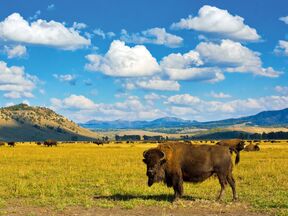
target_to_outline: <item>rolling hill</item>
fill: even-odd
[[[18,105],[0,108],[0,141],[41,141],[46,139],[67,140],[90,140],[96,138],[97,134],[87,129],[81,127],[75,123],[47,108],[43,107],[37,107],[29,106],[25,104],[20,104]]]

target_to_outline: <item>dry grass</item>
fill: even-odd
[[[174,191],[161,184],[157,184],[150,188],[147,185],[147,180],[145,174],[145,167],[142,161],[142,151],[156,145],[148,144],[111,144],[104,146],[98,146],[90,144],[61,144],[60,146],[51,148],[38,146],[33,144],[19,144],[14,148],[0,147],[0,206],[6,206],[15,201],[24,206],[48,206],[58,209],[62,209],[68,206],[82,206],[87,207],[98,206],[107,208],[117,206],[123,208],[133,208],[137,206],[169,206]],[[241,152],[240,164],[234,170],[240,202],[250,205],[256,209],[275,212],[279,215],[288,215],[288,144],[283,142],[275,144],[267,143],[260,143],[261,152]],[[212,178],[199,185],[184,183],[185,200],[204,200],[213,201],[219,189],[217,178]],[[229,188],[223,201],[227,203],[231,201],[231,192]]]

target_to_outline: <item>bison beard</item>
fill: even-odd
[[[204,181],[214,174],[218,177],[221,188],[219,195],[217,199],[221,199],[225,188],[228,182],[232,189],[233,195],[233,200],[237,199],[235,184],[235,181],[232,174],[232,170],[233,166],[230,152],[228,147],[215,145],[216,146],[206,145],[194,145],[183,143],[167,143],[165,144],[161,144],[156,148],[151,148],[143,153],[144,158],[143,161],[147,166],[148,187],[152,186],[156,182],[164,181],[168,187],[173,187],[174,191],[174,199],[180,198],[183,194],[183,183],[184,181],[197,183]]]

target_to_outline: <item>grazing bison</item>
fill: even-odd
[[[100,140],[95,140],[97,141],[93,141],[93,143],[99,146],[100,145],[104,145],[104,142]]]
[[[183,182],[202,182],[210,177],[215,173],[218,177],[221,188],[218,198],[219,201],[222,197],[227,181],[233,190],[233,200],[237,199],[235,184],[235,181],[232,175],[232,171],[233,165],[230,152],[228,148],[224,146],[214,145],[215,146],[207,145],[195,145],[184,143],[167,143],[165,144],[160,144],[156,147],[143,152],[143,162],[147,165],[148,187],[152,186],[156,182],[164,181],[168,187],[173,187],[174,191],[174,200],[182,196],[183,192]]]
[[[8,144],[7,142],[8,146],[13,147],[15,147],[15,142],[8,142]]]
[[[235,164],[238,164],[240,160],[240,151],[244,149],[245,143],[243,140],[239,139],[231,139],[227,140],[223,140],[216,143],[216,145],[226,146],[229,147],[231,153],[234,152],[235,152],[236,156]]]
[[[244,148],[244,151],[260,151],[260,146],[259,148],[258,144],[253,145],[255,144],[250,144],[248,145]]]
[[[44,146],[51,147],[53,146],[57,146],[57,141],[49,139],[45,141],[44,142]]]
[[[0,142],[0,146],[5,146],[5,142]]]

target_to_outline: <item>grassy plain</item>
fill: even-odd
[[[88,209],[93,207],[110,208],[114,207],[128,209],[144,206],[155,206],[170,207],[173,191],[162,184],[154,184],[150,189],[147,185],[145,166],[142,161],[142,152],[156,144],[109,144],[102,146],[90,144],[63,144],[55,147],[44,147],[33,144],[18,144],[15,148],[7,147],[0,147],[0,208],[4,209],[13,203],[24,207],[28,206],[47,207],[60,210],[73,206],[80,206]],[[288,215],[288,142],[275,143],[260,143],[261,152],[241,152],[240,164],[234,167],[234,171],[240,203],[245,203],[254,210],[268,212],[278,215]],[[184,200],[191,202],[199,200],[204,200],[212,203],[215,199],[220,187],[217,178],[212,178],[200,184],[184,183]],[[224,203],[230,203],[232,198],[231,191],[227,186]]]

